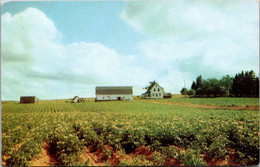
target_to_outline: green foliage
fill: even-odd
[[[181,88],[183,89],[179,92],[183,95],[186,95],[188,91],[188,89],[186,88]]]
[[[223,158],[227,155],[228,148],[233,149],[238,156],[236,160],[239,164],[247,165],[256,164],[258,161],[259,139],[258,135],[259,131],[259,111],[251,111],[225,110],[220,107],[233,105],[240,106],[259,106],[259,98],[212,98],[208,99],[192,98],[173,98],[171,99],[149,100],[150,103],[139,100],[128,102],[128,101],[94,103],[94,101],[87,101],[83,103],[74,104],[63,101],[40,101],[39,103],[31,105],[22,105],[12,102],[2,104],[2,138],[3,146],[2,155],[8,155],[12,156],[5,162],[10,166],[29,165],[30,160],[38,154],[41,149],[43,141],[49,143],[52,154],[56,154],[59,161],[64,165],[70,165],[79,164],[78,159],[83,146],[91,146],[94,151],[106,145],[112,146],[114,151],[120,149],[128,153],[132,152],[136,148],[142,146],[150,147],[156,154],[152,160],[156,165],[164,165],[166,157],[176,159],[179,163],[183,163],[186,155],[186,164],[203,164],[197,154],[190,151],[186,154],[174,148],[201,150],[200,154],[204,154],[216,158]],[[187,106],[169,105],[177,102],[184,104],[211,105],[219,106],[219,109],[203,109]],[[149,164],[150,162],[137,156],[135,164]],[[107,160],[111,155],[111,150],[104,151]],[[120,165],[126,166],[128,162],[122,162]],[[13,146],[17,144],[21,144],[19,148]],[[188,160],[190,155],[191,162]]]
[[[61,140],[57,142],[57,148],[56,146],[57,151],[56,155],[57,155],[58,160],[62,162],[63,164],[67,165],[78,161],[79,160],[79,156],[81,152],[82,145],[77,136],[69,135],[70,136],[66,136]]]
[[[196,91],[193,89],[189,89],[191,90],[187,91],[187,96],[188,94],[191,98],[191,96],[195,96],[196,95]]]
[[[113,152],[111,151],[113,150],[107,149],[103,149],[103,156],[105,160],[107,160],[111,158]]]
[[[126,160],[121,160],[119,164],[116,166],[133,166],[131,163]]]
[[[206,166],[206,164],[203,160],[203,159],[199,157],[198,153],[194,150],[190,149],[186,155],[185,153],[184,160],[184,166]]]
[[[253,70],[249,71],[239,73],[233,78],[228,75],[222,77],[220,80],[215,78],[211,78],[209,79],[203,80],[201,75],[196,78],[196,82],[195,84],[194,80],[190,88],[196,91],[196,96],[199,97],[220,97],[229,95],[238,96],[255,97],[259,96],[259,79],[255,74]]]
[[[158,152],[155,151],[152,159],[153,161],[153,165],[156,166],[164,166],[165,162],[165,159],[166,157]]]

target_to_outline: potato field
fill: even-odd
[[[131,101],[116,101],[96,102],[92,99],[87,99],[81,103],[71,103],[71,100],[60,100],[40,101],[35,104],[20,104],[14,101],[2,102],[2,165],[15,166],[49,166],[60,165],[67,166],[71,165],[82,166],[134,166],[180,166],[203,165],[216,166],[233,165],[237,166],[248,165],[257,165],[259,161],[259,98],[186,98],[181,96],[176,98],[151,100],[135,98]]]

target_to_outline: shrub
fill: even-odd
[[[190,149],[187,154],[184,155],[184,166],[205,166],[206,164],[199,156],[197,152],[194,150],[192,150]]]

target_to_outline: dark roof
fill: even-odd
[[[72,99],[75,100],[77,98],[78,98],[80,97],[76,96]]]
[[[132,88],[134,87],[130,86],[120,86],[116,87],[96,87],[96,95],[105,95],[120,94],[133,94],[133,90]]]
[[[20,96],[20,98],[36,98],[36,96]]]
[[[149,82],[150,84],[150,86],[145,88],[147,88],[147,91],[144,93],[150,93],[150,91],[152,88],[157,82],[155,81],[151,82]]]
[[[36,103],[36,96],[20,96],[20,103]]]

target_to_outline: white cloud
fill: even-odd
[[[18,100],[21,95],[35,95],[42,99],[66,98],[78,95],[84,97],[93,97],[95,94],[95,86],[102,85],[130,85],[135,86],[135,93],[141,94],[144,82],[148,82],[150,72],[138,63],[137,55],[120,55],[114,50],[107,47],[100,43],[89,43],[83,42],[66,44],[62,44],[62,35],[57,29],[52,21],[39,9],[29,8],[24,11],[13,15],[6,13],[2,16],[3,25],[2,48],[2,97],[4,100],[9,99],[14,99]]]
[[[34,8],[29,8],[22,12],[13,15],[6,13],[2,15],[2,99],[17,99],[23,95],[35,95],[42,99],[68,98],[77,95],[84,97],[95,97],[95,86],[108,85],[134,85],[134,94],[140,94],[145,91],[141,89],[150,81],[156,80],[164,87],[167,92],[179,93],[185,81],[187,86],[199,75],[212,77],[238,73],[242,70],[253,70],[258,71],[259,62],[258,39],[258,16],[254,16],[259,10],[247,4],[225,3],[229,5],[218,3],[200,3],[187,1],[143,2],[138,2],[128,2],[121,16],[125,21],[142,33],[150,37],[149,40],[140,41],[136,46],[137,54],[129,55],[121,55],[115,50],[107,47],[101,43],[78,42],[67,44],[62,43],[62,34],[56,27],[52,20],[47,17],[42,11]]]
[[[166,1],[162,2],[156,1],[147,2],[143,1],[131,1],[127,2],[124,10],[121,15],[122,19],[142,33],[150,33],[154,35],[171,38],[172,37],[203,37],[214,34],[211,33],[226,32],[239,34],[242,33],[248,33],[246,28],[252,26],[247,23],[255,24],[258,19],[258,3],[255,1],[245,1],[239,0],[235,2],[231,0],[217,1],[189,1],[177,0],[175,1]]]
[[[139,32],[147,36],[152,36],[152,39],[139,42],[139,51],[149,60],[155,64],[160,64],[169,71],[172,67],[175,71],[172,76],[176,75],[180,78],[177,83],[184,79],[189,81],[194,80],[196,76],[200,75],[208,77],[219,77],[228,74],[233,75],[244,70],[253,70],[258,73],[259,63],[259,19],[258,10],[259,4],[255,1],[233,1],[229,0],[219,1],[180,1],[166,1],[162,2],[156,1],[147,2],[141,1],[131,1],[127,2],[124,10],[121,15],[121,18]],[[180,73],[183,75],[178,75]]]

